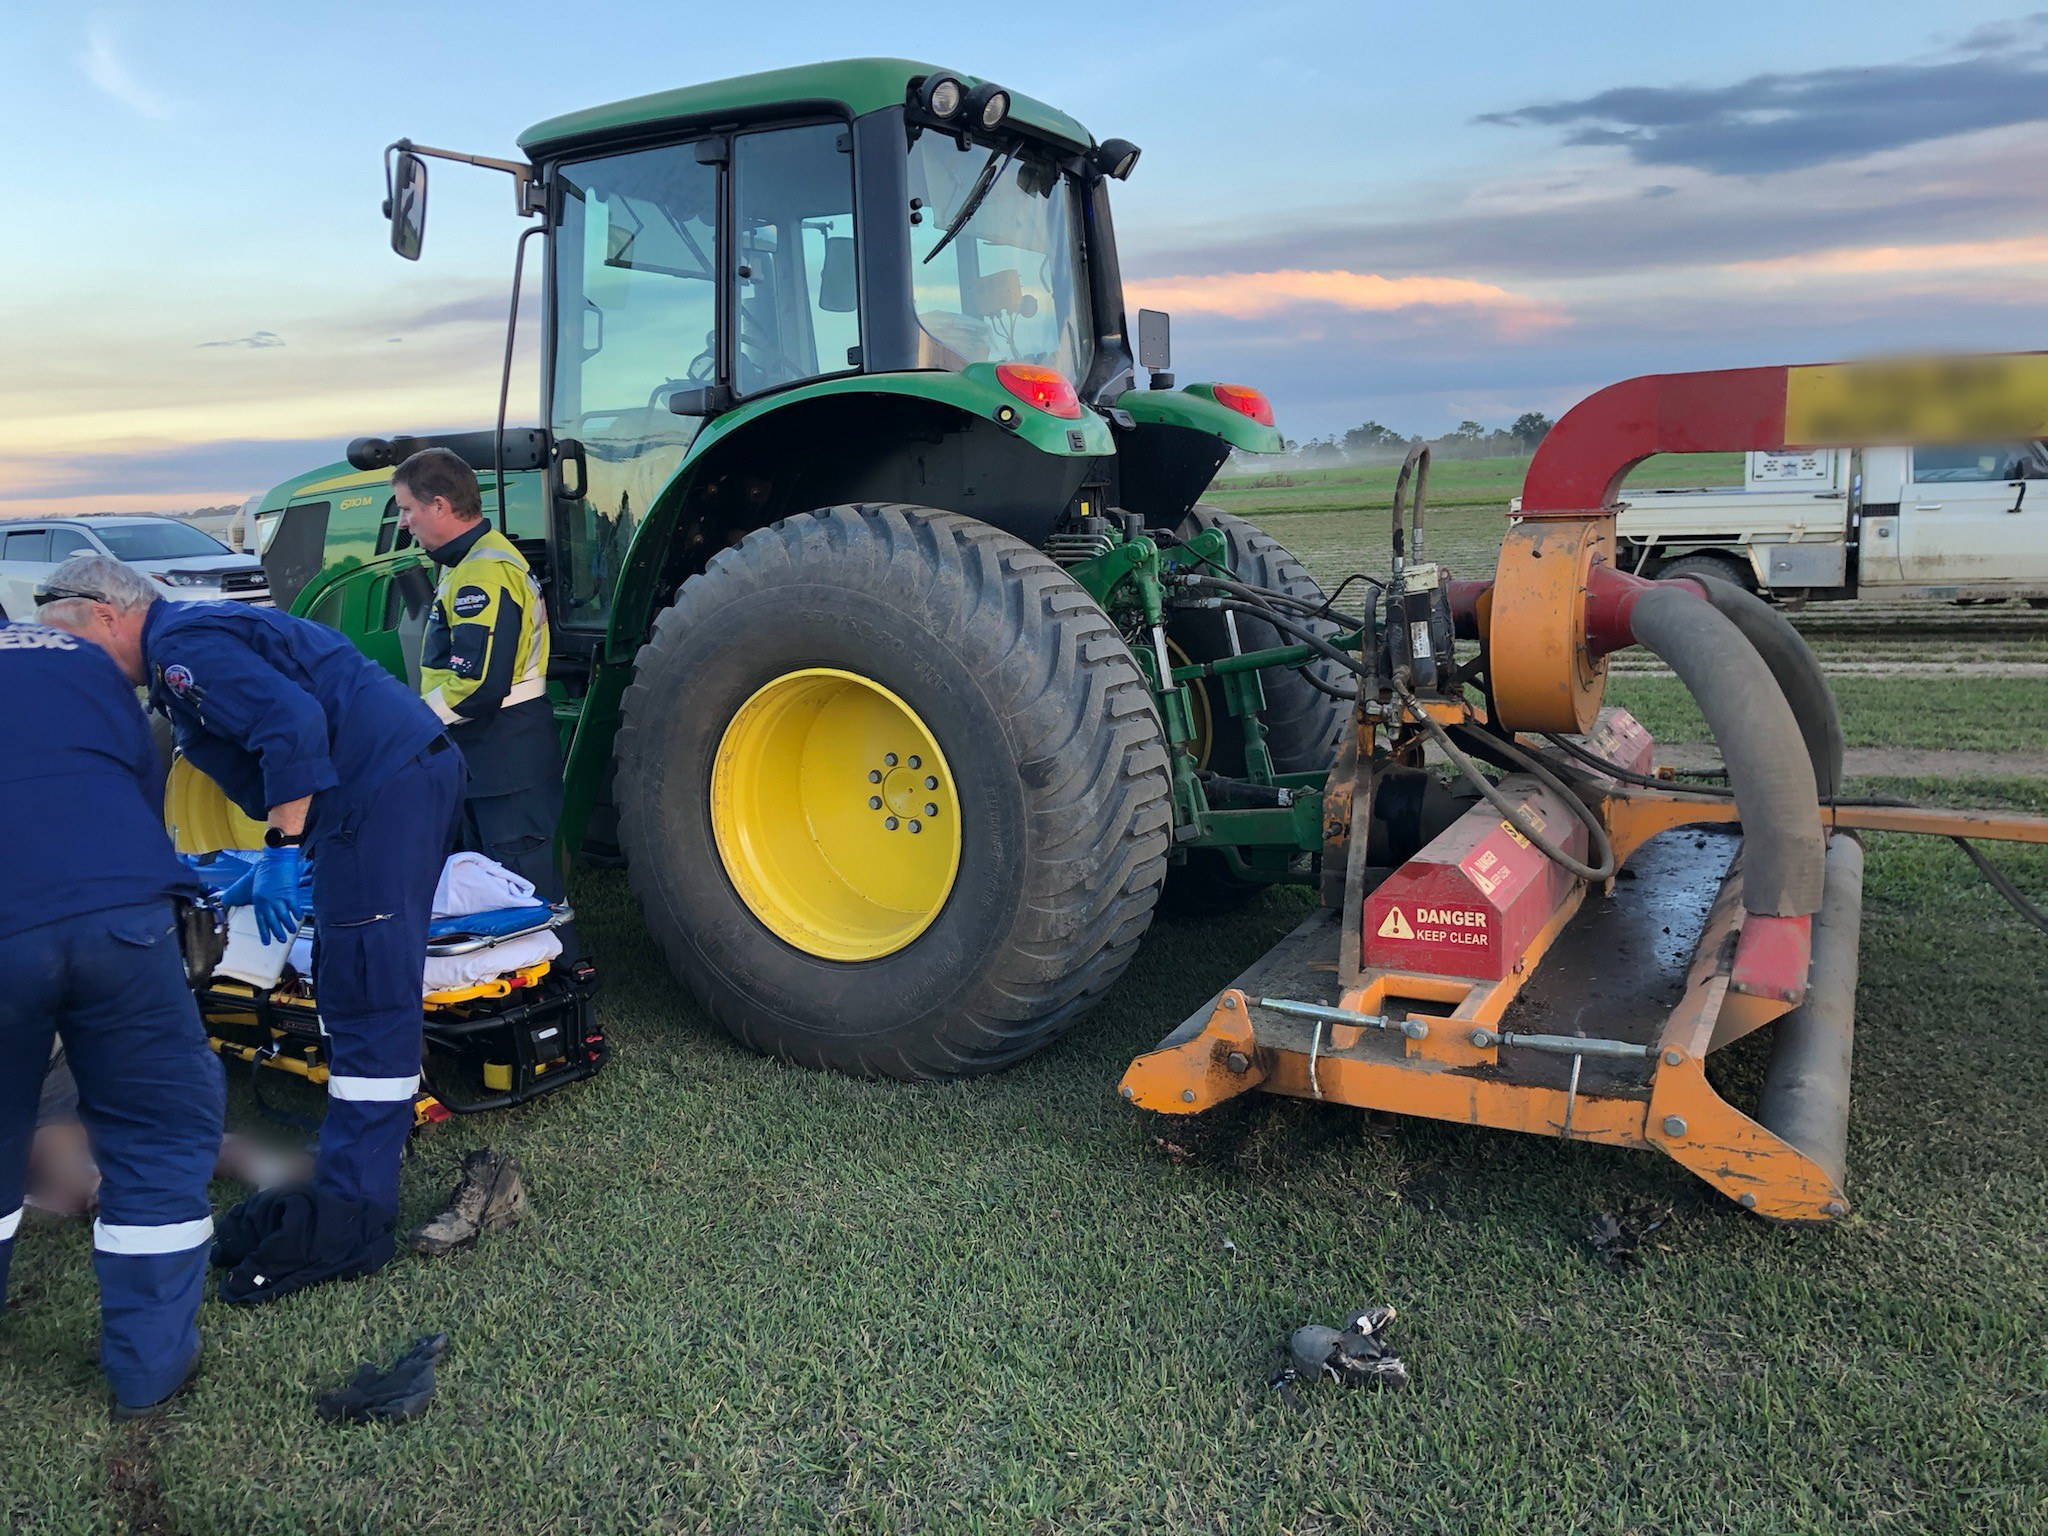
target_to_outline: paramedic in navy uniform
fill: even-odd
[[[149,579],[108,556],[81,556],[61,564],[42,584],[42,619],[99,644],[172,721],[180,751],[250,817],[268,823],[265,853],[231,903],[252,902],[266,939],[292,938],[303,916],[302,862],[311,866],[315,994],[330,1046],[329,1108],[321,1132],[314,1182],[318,1189],[364,1201],[395,1222],[402,1148],[412,1125],[422,1052],[422,983],[433,894],[455,833],[465,781],[462,759],[425,703],[331,628],[248,604],[162,601]]]
[[[175,857],[162,825],[159,759],[131,686],[98,649],[54,628],[0,623],[0,686],[15,732],[0,762],[0,798],[10,809],[9,851],[0,887],[0,1309],[4,1302],[38,1100],[54,1032],[64,1040],[93,1157],[103,1171],[93,1249],[102,1307],[101,1358],[120,1418],[142,1417],[178,1391],[191,1376],[201,1352],[197,1321],[212,1232],[207,1190],[221,1138],[223,1086],[187,985],[172,898],[201,889]]]

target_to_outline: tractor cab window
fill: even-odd
[[[1094,338],[1075,187],[1051,160],[1015,142],[999,146],[960,142],[940,132],[924,131],[910,149],[912,279],[923,367],[960,369],[974,362],[1029,362],[1055,368],[1078,386],[1086,377],[1094,354]]]
[[[850,136],[842,124],[821,124],[743,135],[734,143],[737,342],[734,385],[742,396],[809,378],[855,370],[860,364]]]
[[[553,592],[558,621],[573,628],[602,628],[609,619],[619,574],[638,521],[673,476],[703,420],[669,410],[670,397],[718,378],[717,281],[718,167],[698,161],[695,144],[685,143],[566,164],[556,174],[558,220],[553,239],[555,332],[549,415],[557,443],[578,449],[563,470],[567,489],[582,496],[555,503],[561,557]]]

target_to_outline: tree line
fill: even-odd
[[[1465,420],[1454,430],[1427,441],[1434,457],[1466,459],[1531,454],[1554,424],[1544,412],[1524,412],[1509,426],[1489,429],[1476,420]],[[1285,440],[1285,450],[1306,461],[1331,461],[1395,457],[1406,451],[1413,438],[1372,420],[1340,433],[1303,441]]]

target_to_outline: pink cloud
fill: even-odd
[[[1261,272],[1174,276],[1127,282],[1128,295],[1138,303],[1182,313],[1206,313],[1234,319],[1260,319],[1285,311],[1319,308],[1357,312],[1386,313],[1419,308],[1461,309],[1494,315],[1510,335],[1536,331],[1564,323],[1567,317],[1555,307],[1489,283],[1469,279],[1434,276],[1388,277],[1345,270],[1280,270]]]

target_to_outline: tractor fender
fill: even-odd
[[[1051,509],[1062,507],[1091,464],[1116,453],[1108,422],[1091,409],[1072,419],[1034,408],[1002,385],[993,363],[976,363],[959,372],[939,370],[826,378],[756,397],[707,422],[635,533],[622,567],[606,648],[614,659],[629,659],[649,633],[663,593],[707,561],[715,546],[678,568],[676,539],[692,522],[710,515],[734,536],[818,506],[889,497],[961,511],[1037,543],[1029,530],[1012,526],[1014,513],[1063,487]],[[932,485],[891,486],[891,470],[923,480],[924,470],[904,463],[908,451],[971,434],[995,473],[957,488],[956,505]],[[768,494],[751,506],[707,509],[706,502],[730,475],[749,473],[755,465],[770,473]],[[999,485],[1012,490],[1009,502],[995,490]]]

